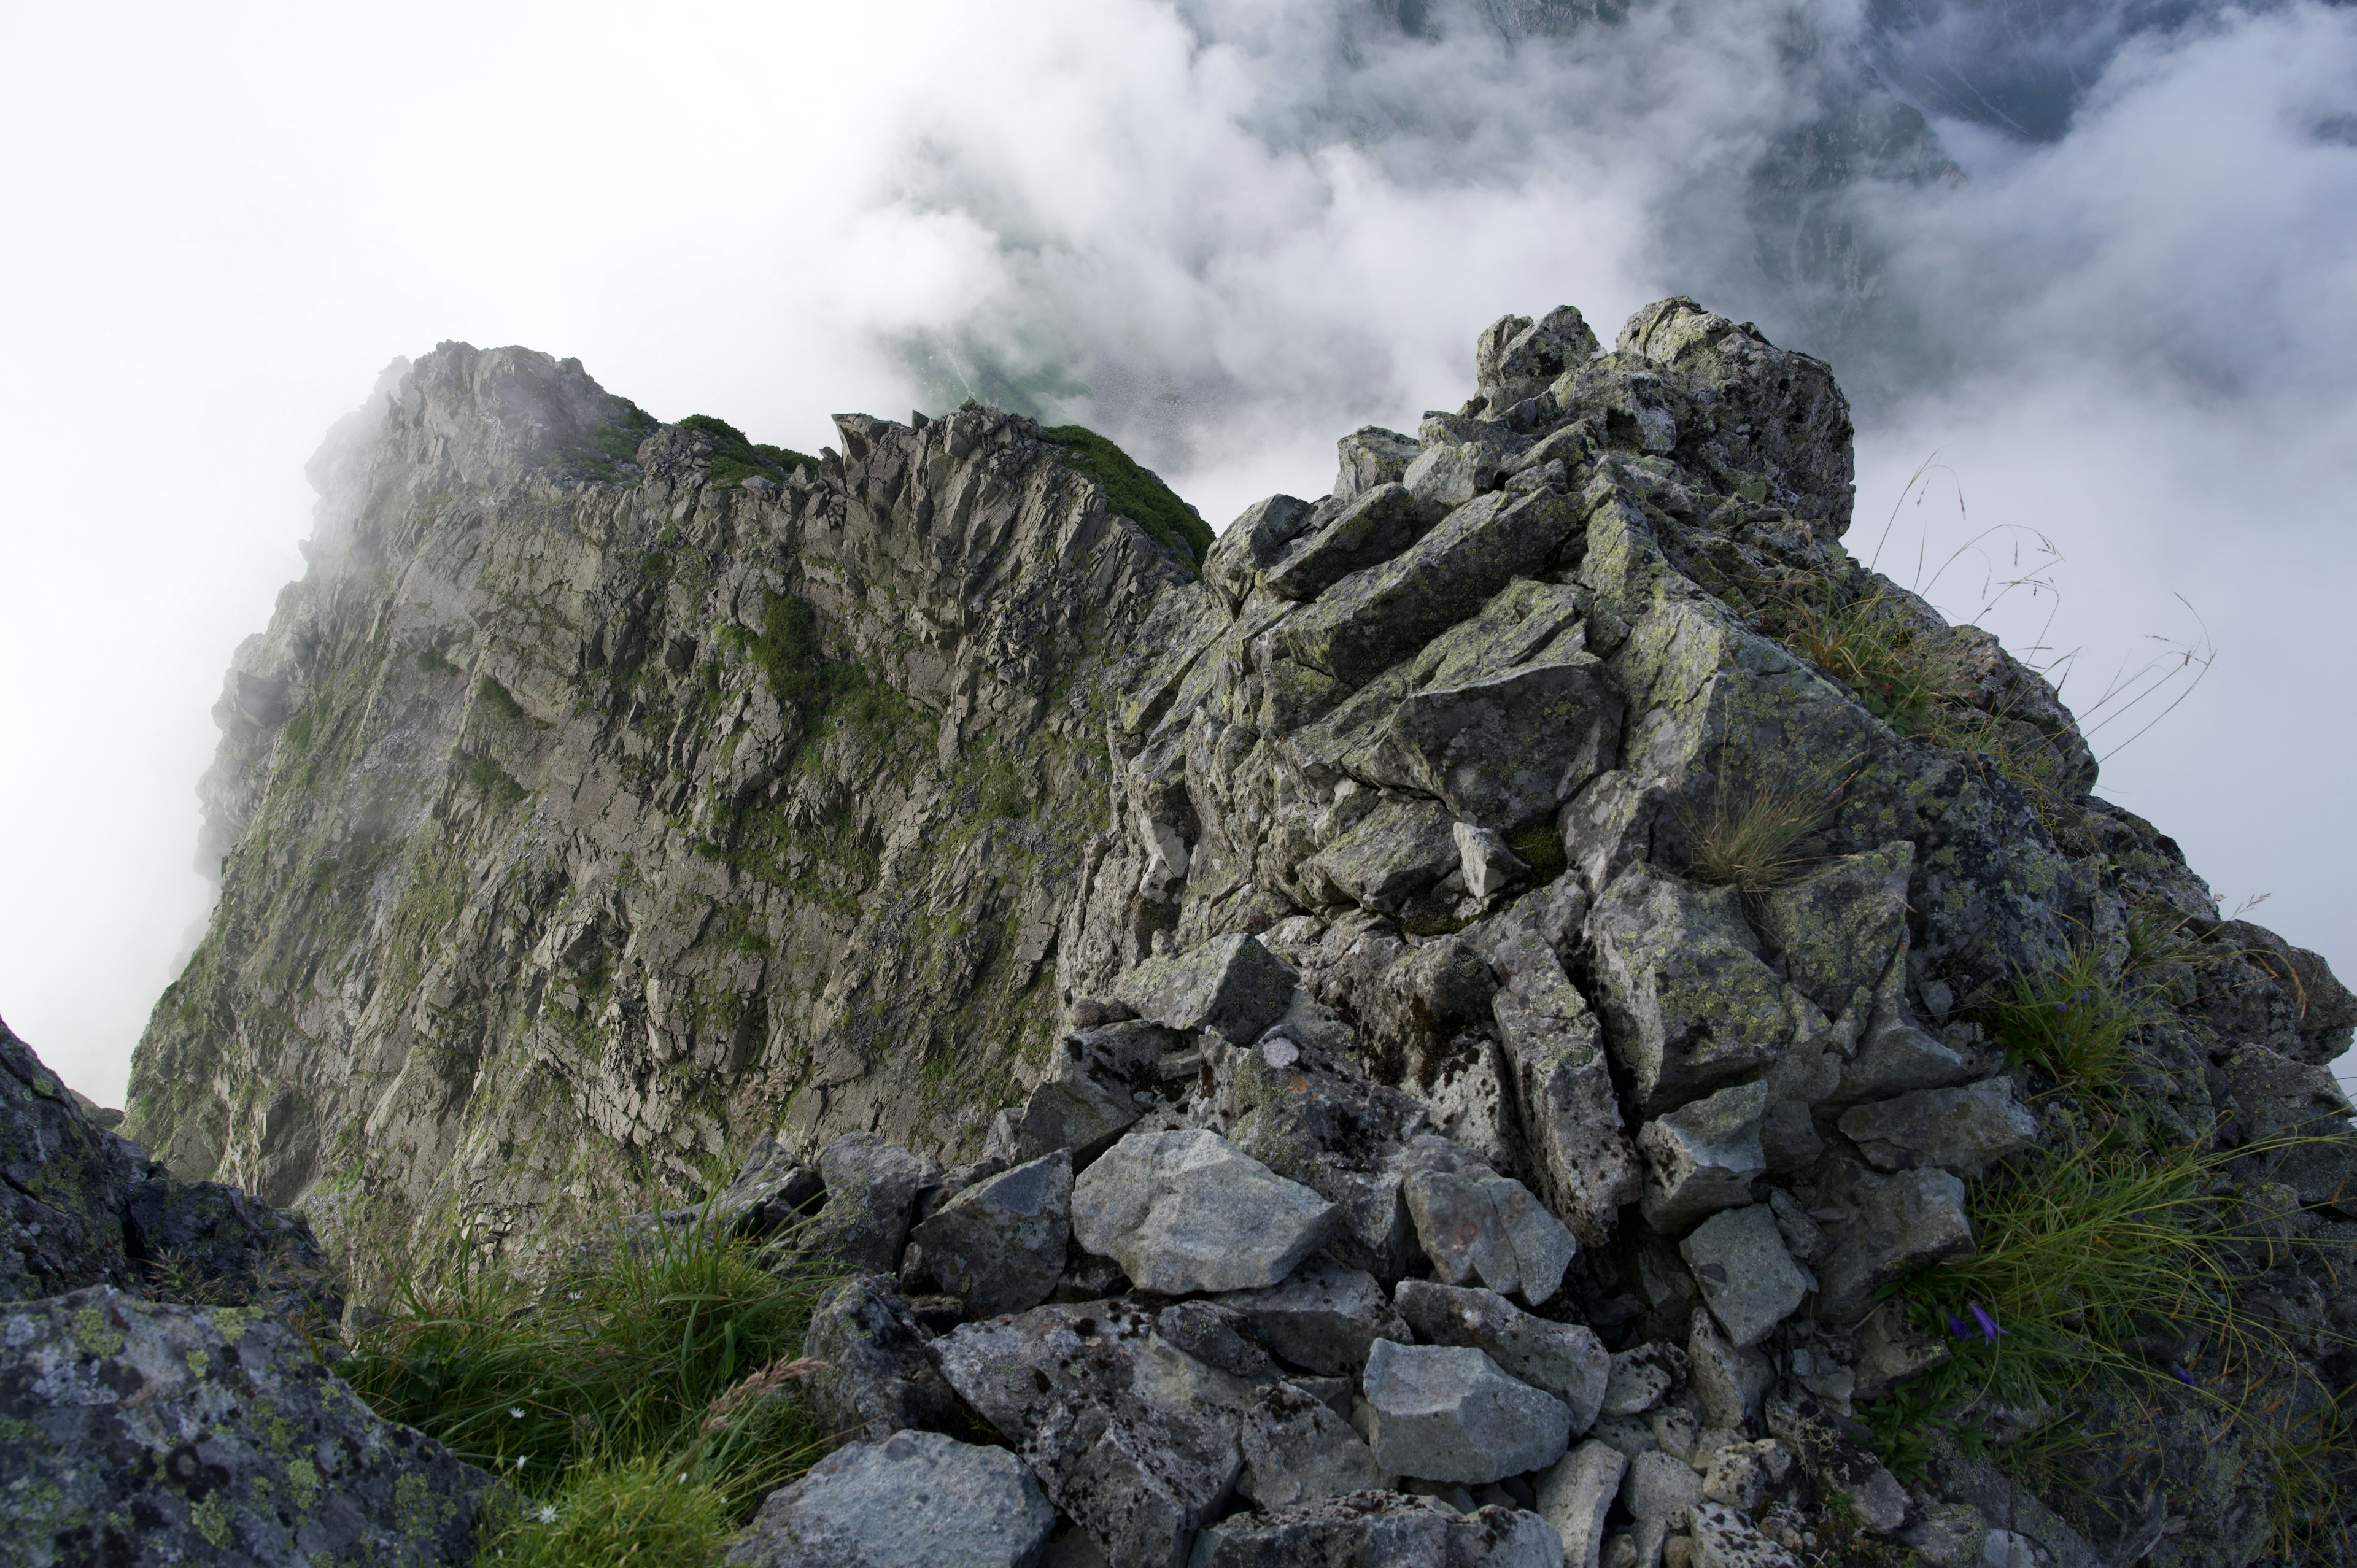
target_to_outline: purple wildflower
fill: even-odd
[[[2170,1369],[2175,1377],[2181,1382],[2190,1387],[2195,1386],[2195,1380],[2188,1370],[2180,1366],[2172,1366]]]
[[[1968,1310],[1977,1324],[1983,1335],[1985,1343],[1994,1344],[1998,1337],[2005,1333],[1991,1316],[1976,1304],[1968,1304]]]
[[[1952,1314],[1947,1316],[1946,1321],[1953,1337],[1962,1340],[1967,1334],[1967,1326],[1962,1318]]]

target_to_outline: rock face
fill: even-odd
[[[933,1433],[902,1432],[882,1441],[850,1444],[826,1456],[793,1484],[770,1494],[750,1529],[728,1552],[726,1563],[745,1568],[1037,1568],[1056,1516],[1025,1466],[1006,1450],[966,1444]]]
[[[293,1567],[328,1560],[458,1567],[475,1561],[475,1518],[491,1479],[421,1434],[380,1420],[286,1326],[250,1309],[157,1305],[103,1285],[0,1308],[0,1504],[9,1523],[11,1560],[36,1565],[231,1562]]]
[[[915,1341],[1112,1563],[1179,1562],[1209,1524],[1211,1552],[1356,1552],[1338,1498],[1359,1458],[1290,1394],[1362,1418],[1380,1474],[1534,1498],[1586,1414],[1607,1451],[1685,1465],[1708,1495],[1598,1542],[1596,1450],[1555,1498],[1602,1561],[1782,1562],[1832,1490],[1878,1530],[1899,1507],[1869,1474],[1761,1426],[1774,1410],[1818,1401],[1834,1432],[1943,1354],[1877,1306],[1888,1286],[1975,1251],[1992,1193],[2108,1127],[2222,1160],[2235,1197],[2294,1246],[2235,1296],[2282,1330],[2256,1407],[2344,1433],[2357,1306],[2314,1242],[2343,1242],[2357,1144],[2327,1065],[2350,1046],[2357,1003],[2318,957],[2221,912],[2169,838],[2095,795],[2093,754],[2046,680],[1846,553],[1853,480],[1848,409],[1825,366],[1682,298],[1639,311],[1608,349],[1569,306],[1489,329],[1464,408],[1344,437],[1331,494],[1259,501],[1215,542],[1118,513],[1057,432],[974,406],[903,425],[849,416],[819,460],[748,446],[714,420],[659,426],[566,361],[448,345],[395,376],[323,451],[311,568],[232,668],[207,798],[223,888],[211,929],[141,1042],[127,1125],[189,1180],[229,1177],[342,1235],[432,1244],[453,1216],[486,1248],[552,1245],[618,1188],[673,1208],[715,1156],[773,1138],[729,1222],[772,1230],[791,1215],[859,1272],[954,1291],[939,1341]],[[15,1291],[109,1283],[137,1262],[104,1218],[242,1223],[156,1180],[113,1144],[75,1133],[38,1188],[9,1171]],[[2107,1448],[2083,1520],[2108,1557],[2240,1565],[2262,1510],[2121,1526],[2214,1457],[2169,1425],[2159,1473]],[[1922,1483],[2011,1531],[1953,1466]],[[2122,1348],[2161,1369],[2218,1352],[2192,1340]],[[17,1073],[12,1101],[38,1125],[54,1101]],[[1056,1197],[1069,1167],[1071,1237],[1059,1263]],[[1228,1515],[1263,1486],[1286,1508]]]

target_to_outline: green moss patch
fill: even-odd
[[[1215,538],[1212,531],[1192,506],[1183,500],[1157,476],[1141,466],[1107,437],[1077,424],[1066,424],[1043,430],[1044,437],[1062,450],[1066,463],[1103,487],[1111,510],[1135,521],[1152,539],[1183,554],[1199,567]]]
[[[709,464],[709,483],[724,488],[736,486],[758,476],[781,480],[793,467],[803,467],[817,471],[820,459],[782,446],[751,442],[739,429],[714,416],[695,413],[679,421],[679,427],[702,434],[714,440],[715,449]]]

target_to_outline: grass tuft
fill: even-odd
[[[1796,878],[1815,858],[1802,852],[1807,840],[1832,818],[1847,780],[1846,765],[1830,772],[1764,780],[1742,789],[1729,784],[1730,766],[1722,755],[1707,814],[1687,809],[1678,824],[1693,847],[1687,875],[1703,884],[1733,887],[1749,899]]]
[[[442,1283],[408,1283],[390,1313],[361,1329],[339,1371],[380,1414],[424,1431],[512,1485],[516,1504],[489,1522],[481,1562],[703,1568],[768,1494],[816,1459],[824,1440],[792,1395],[791,1369],[813,1305],[830,1277],[810,1264],[786,1263],[702,1224],[669,1228],[601,1251],[542,1285],[498,1266],[481,1266]]]
[[[1062,450],[1067,464],[1103,487],[1111,510],[1137,522],[1155,541],[1182,553],[1192,564],[1200,566],[1214,540],[1213,532],[1192,506],[1184,501],[1157,476],[1138,464],[1109,438],[1076,424],[1044,429],[1044,438]]]
[[[2123,1091],[2123,1069],[2129,1041],[2136,1030],[2158,1017],[2158,999],[2151,983],[2108,972],[2094,944],[2082,942],[2060,969],[2040,976],[2019,976],[2003,997],[1982,1009],[1983,1022],[2006,1049],[2009,1067],[2034,1066],[2071,1092],[2107,1103]]]

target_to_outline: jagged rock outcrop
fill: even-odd
[[[2206,1451],[2195,1371],[2226,1376],[2218,1345],[2139,1330],[2169,1435],[2132,1450],[2125,1417],[2088,1438],[2108,1478],[2062,1512],[1999,1507],[1963,1452],[1937,1451],[1910,1492],[1859,1446],[1859,1408],[1950,1353],[1884,1296],[1915,1270],[1974,1256],[1984,1195],[2105,1125],[2215,1158],[2216,1197],[2264,1219],[2233,1297],[2268,1324],[2267,1393],[2313,1432],[2348,1432],[2357,1302],[2322,1259],[2356,1236],[2357,1141],[2327,1064],[2349,1046],[2357,1004],[2316,956],[2221,914],[2170,840],[2099,797],[2084,737],[2042,677],[1846,554],[1852,483],[1847,408],[1826,367],[1682,298],[1640,311],[1608,352],[1569,307],[1491,328],[1464,409],[1343,437],[1333,493],[1254,505],[1201,556],[1126,521],[1037,426],[974,407],[903,426],[856,416],[814,466],[731,456],[704,425],[655,427],[579,371],[518,350],[437,349],[329,446],[312,571],[237,662],[210,798],[234,843],[213,928],[141,1045],[131,1124],[177,1159],[303,1205],[364,1258],[459,1219],[492,1246],[535,1247],[611,1187],[684,1187],[696,1161],[770,1133],[826,1187],[816,1231],[861,1269],[956,1294],[936,1340],[894,1307],[888,1355],[838,1349],[837,1369],[927,1359],[1111,1562],[1268,1561],[1398,1537],[1528,1542],[1543,1530],[1608,1564],[1792,1561],[1818,1524],[1963,1541],[1955,1508],[2055,1562],[2131,1549],[2183,1568],[2255,1561],[2258,1448]],[[2124,1006],[2081,1068],[2035,1048],[2038,1013]],[[1021,1277],[985,1278],[974,1237],[1021,1230]],[[1330,1492],[1375,1464],[1433,1507]],[[888,1430],[909,1402],[832,1394]],[[1257,1459],[1292,1444],[1324,1455],[1297,1474]]]

